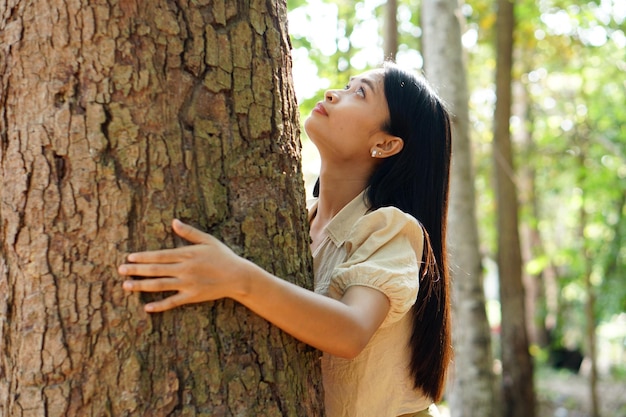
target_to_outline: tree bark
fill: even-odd
[[[490,330],[486,315],[475,199],[474,177],[469,125],[468,90],[465,72],[464,52],[461,41],[461,26],[458,0],[427,0],[422,3],[422,25],[424,33],[423,44],[426,74],[431,83],[437,87],[441,96],[449,105],[453,116],[453,151],[448,229],[448,240],[451,258],[453,283],[453,334],[455,354],[454,367],[451,380],[453,385],[448,391],[451,413],[454,417],[486,417],[498,415],[494,391],[495,383],[492,366]]]
[[[533,365],[529,354],[524,299],[525,292],[522,282],[522,265],[518,221],[518,203],[509,124],[511,114],[513,37],[515,22],[513,0],[497,0],[496,43],[496,103],[494,115],[494,139],[493,160],[496,190],[497,214],[497,260],[500,282],[500,297],[502,317],[501,336],[503,375],[502,374],[503,417],[531,417],[535,415],[535,399],[533,385]]]
[[[285,2],[174,1],[16,0],[0,3],[0,234],[0,415],[10,417],[63,416],[315,416],[323,414],[317,353],[229,300],[181,308],[162,314],[146,315],[141,306],[150,297],[124,294],[116,269],[128,252],[180,245],[168,228],[174,216],[217,235],[239,253],[284,278],[306,287],[312,283],[304,193],[299,162],[298,119],[291,79]]]

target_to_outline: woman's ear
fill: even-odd
[[[380,158],[386,158],[397,154],[403,149],[404,143],[402,138],[385,133],[382,133],[376,142],[372,150],[372,156]]]

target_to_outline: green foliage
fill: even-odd
[[[543,243],[527,261],[526,270],[538,276],[551,267],[557,274],[560,316],[558,334],[568,337],[583,328],[582,307],[587,296],[584,284],[584,277],[589,273],[598,300],[596,318],[603,321],[626,310],[626,247],[624,243],[626,234],[626,100],[626,18],[618,5],[620,0],[516,0],[516,12],[514,77],[527,94],[527,112],[523,120],[513,120],[513,134],[524,127],[529,133],[533,145],[517,144],[515,167],[534,172],[534,200],[524,202],[521,212],[520,225],[536,226]],[[474,160],[475,160],[477,205],[483,252],[490,258],[495,253],[494,204],[491,170],[491,122],[494,102],[494,35],[495,15],[494,2],[490,0],[468,0],[462,9],[466,22],[465,28]],[[334,32],[335,46],[333,54],[323,54],[314,41],[315,33],[292,35],[293,49],[304,48],[310,61],[316,65],[318,77],[328,80],[328,87],[341,87],[353,73],[366,68],[351,69],[362,50],[354,36],[368,19],[377,21],[381,31],[384,10],[382,1],[318,0],[334,7],[336,20],[330,25],[318,30]],[[398,8],[400,52],[419,54],[421,31],[419,25],[419,9],[414,2],[401,0]],[[322,90],[301,102],[301,112],[306,115],[322,96]],[[308,6],[308,2],[289,0],[290,10]]]
[[[307,59],[317,67],[317,78],[326,80],[327,88],[342,88],[353,75],[379,66],[383,62],[382,39],[375,45],[363,45],[363,32],[371,32],[371,29],[382,31],[384,14],[384,0],[331,0],[312,2],[289,0],[288,5],[290,12],[306,16],[308,24],[313,24],[313,16],[320,13],[320,5],[334,11],[334,17],[326,20],[323,27],[316,26],[313,32],[302,33],[299,28],[292,28],[290,22],[292,49],[306,51]],[[411,0],[399,0],[398,4],[399,30],[399,52],[414,55],[419,49],[419,40],[421,33],[419,26],[419,10]],[[309,114],[316,102],[322,99],[325,87],[299,101],[301,114]],[[331,53],[319,47],[313,39],[320,38],[318,31],[324,31],[324,38],[331,37],[335,43]],[[421,67],[421,58],[418,52],[415,68]]]

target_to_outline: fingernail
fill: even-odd
[[[150,312],[154,311],[155,307],[151,304],[147,304],[146,306],[145,304],[145,311]]]
[[[119,274],[125,275],[127,272],[127,268],[124,266],[120,266],[118,269]]]
[[[132,290],[133,287],[133,283],[129,281],[125,281],[123,284],[123,288],[126,290]]]

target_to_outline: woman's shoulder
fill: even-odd
[[[379,228],[389,228],[393,229],[397,228],[404,229],[415,229],[413,228],[421,229],[421,224],[415,217],[393,206],[388,206],[369,211],[359,219],[355,225],[355,227],[367,227],[376,229]]]
[[[348,240],[357,246],[369,240],[375,240],[381,243],[392,240],[399,237],[404,237],[420,245],[423,240],[423,231],[420,222],[411,215],[393,206],[379,208],[368,212],[356,221],[352,229]]]
[[[419,285],[419,273],[424,241],[421,225],[414,217],[394,207],[384,207],[369,212],[359,218],[353,226],[345,243],[346,256],[344,262],[337,268],[331,281],[329,293],[340,297],[350,286],[361,285],[377,289],[386,295],[390,301],[390,311],[382,326],[384,327],[399,320],[415,302]]]

